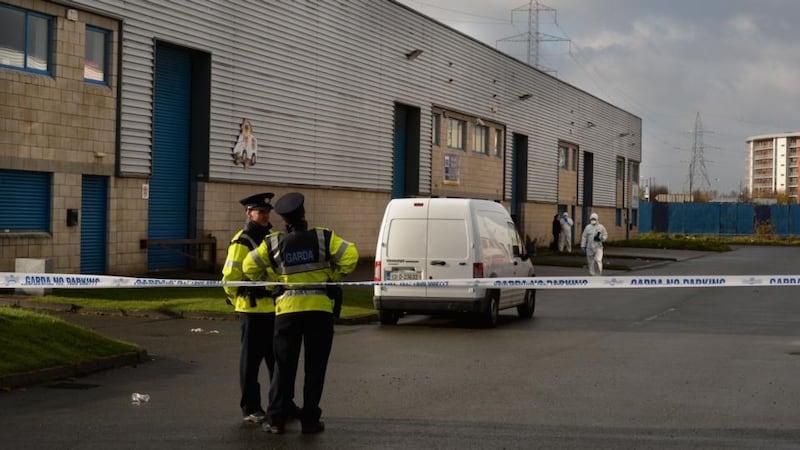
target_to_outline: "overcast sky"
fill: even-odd
[[[709,182],[707,186],[700,170],[696,172],[694,187],[728,192],[745,186],[746,138],[756,135],[800,131],[800,0],[551,0],[539,3],[556,11],[540,11],[539,33],[571,40],[541,43],[539,54],[539,64],[564,81],[607,101],[641,118],[643,127],[641,176],[675,192],[689,191],[689,164],[693,157],[695,121],[699,112],[703,133],[700,138]],[[521,0],[398,0],[404,4],[432,18],[519,59],[526,60],[527,44],[499,40],[528,32],[528,1]]]

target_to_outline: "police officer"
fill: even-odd
[[[260,386],[258,380],[260,365],[265,361],[271,377],[274,369],[273,339],[275,312],[273,293],[264,287],[225,286],[224,289],[228,297],[228,301],[239,314],[241,327],[241,348],[239,369],[241,393],[240,405],[244,421],[250,423],[262,423],[265,419],[265,412],[262,408]],[[261,243],[272,227],[269,220],[269,214],[273,207],[269,202],[275,194],[267,192],[250,196],[239,201],[245,207],[247,219],[244,228],[235,234],[229,246],[227,257],[222,273],[224,281],[246,281],[242,271],[242,262],[247,255]]]
[[[276,363],[270,389],[269,422],[264,425],[265,431],[276,434],[285,433],[285,424],[290,414],[301,344],[304,348],[304,370],[303,405],[301,416],[302,433],[318,433],[324,430],[319,403],[321,399],[328,360],[332,346],[334,315],[334,302],[327,294],[326,283],[340,281],[355,269],[359,255],[354,245],[338,236],[328,229],[320,227],[309,228],[305,219],[304,195],[294,192],[283,196],[275,203],[275,211],[286,221],[286,233],[276,232],[269,234],[261,244],[244,259],[243,268],[245,275],[252,279],[280,280],[285,289],[276,299],[276,311],[274,345]]]

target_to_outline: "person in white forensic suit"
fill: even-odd
[[[561,227],[561,231],[559,236],[559,240],[558,249],[560,253],[565,251],[571,253],[573,248],[572,241],[572,226],[574,225],[574,221],[570,218],[568,212],[563,212],[562,217],[560,221]]]
[[[581,239],[581,249],[586,255],[590,276],[602,275],[603,265],[603,244],[608,238],[608,234],[606,229],[603,225],[599,223],[599,218],[597,213],[590,214],[590,221],[584,229]]]

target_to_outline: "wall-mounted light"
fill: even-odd
[[[528,93],[526,93],[519,96],[519,99],[523,101],[528,99],[532,97],[532,94]]]
[[[408,61],[409,60],[413,60],[415,59],[423,53],[423,49],[414,49],[405,55]]]
[[[587,128],[591,128],[596,126],[597,125],[590,121],[587,121],[586,126]]]
[[[480,118],[477,118],[475,121],[476,124],[481,126],[485,126],[485,122]]]

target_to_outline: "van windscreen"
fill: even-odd
[[[426,254],[426,228],[427,220],[423,219],[392,219],[390,224],[387,236],[386,246],[387,258],[391,258],[396,259],[403,258],[424,259]]]

